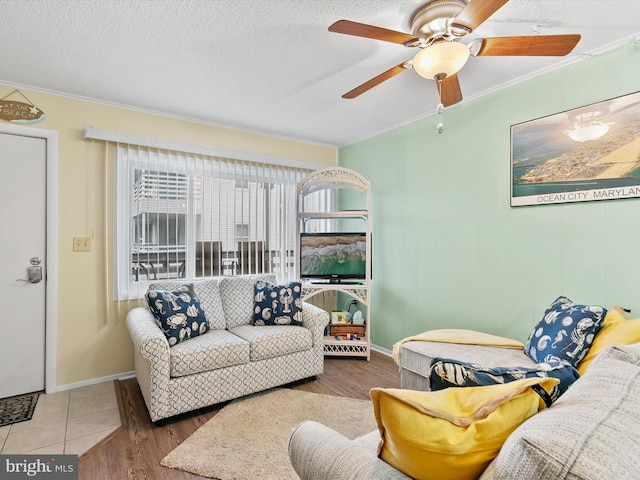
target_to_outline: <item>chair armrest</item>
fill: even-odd
[[[410,478],[377,457],[374,451],[369,450],[320,423],[312,421],[306,421],[297,426],[289,437],[288,452],[290,461],[294,469],[302,480],[331,480],[340,479],[363,480],[411,480]]]
[[[330,317],[329,313],[321,308],[306,302],[302,302],[302,318],[303,326],[312,331],[314,345],[323,344],[325,327],[329,324]]]

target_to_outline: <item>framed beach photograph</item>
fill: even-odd
[[[519,206],[566,203],[640,197],[640,91],[626,96],[619,97],[511,126],[511,207]]]

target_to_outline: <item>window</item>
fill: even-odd
[[[127,147],[117,146],[116,151],[116,201],[115,280],[118,299],[140,298],[150,282],[161,280],[274,272],[280,280],[289,280],[295,276],[296,243],[296,184],[312,171],[294,167],[260,164],[217,157],[189,154],[131,146]],[[304,202],[316,202],[318,211],[331,208],[335,199],[325,190]]]

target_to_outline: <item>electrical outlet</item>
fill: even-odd
[[[91,252],[91,238],[87,237],[73,237],[73,252]]]

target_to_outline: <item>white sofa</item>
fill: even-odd
[[[637,433],[640,428],[640,411],[637,406],[640,395],[640,342],[633,345],[610,347],[598,355],[585,373],[550,407],[526,420],[508,437],[498,455],[481,475],[480,480],[636,480],[640,478],[640,440]],[[289,442],[289,458],[301,480],[409,480],[410,478],[379,458],[376,451],[380,440],[378,430],[352,441],[324,425],[311,421],[305,421],[292,432]],[[476,346],[458,346],[457,350],[466,349],[469,356],[484,351]],[[510,350],[502,360],[507,361],[514,352]],[[419,385],[424,391],[428,383],[421,381]],[[427,353],[427,345],[422,345],[423,353]],[[502,353],[507,349],[496,349]],[[494,351],[496,358],[501,354]]]
[[[254,303],[254,285],[257,280],[275,283],[275,275],[254,275],[249,276],[224,277],[195,281],[187,280],[155,283],[149,286],[149,290],[172,290],[185,283],[193,283],[211,328],[208,332],[171,346],[147,307],[135,307],[129,311],[126,321],[134,345],[136,376],[152,421],[158,420],[320,374],[324,365],[323,342],[324,330],[329,321],[329,312],[303,302],[302,315],[303,326],[284,325],[256,326],[251,325]]]

